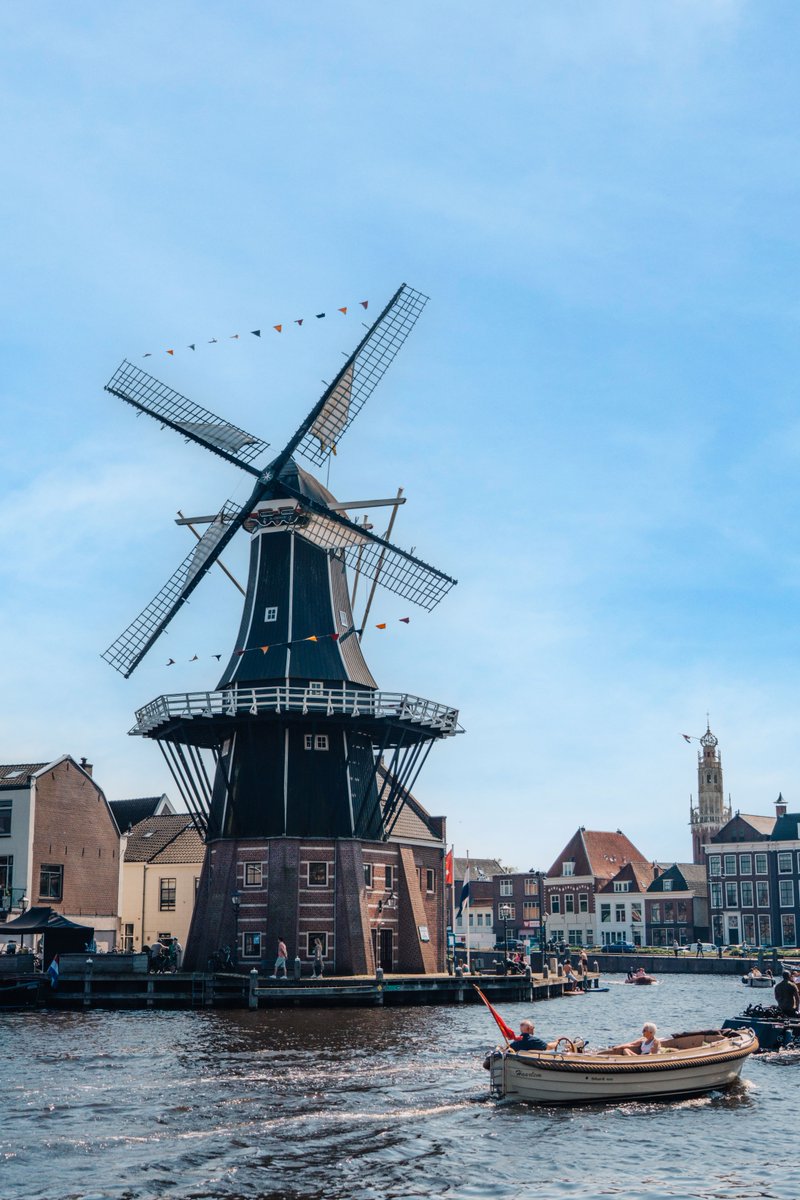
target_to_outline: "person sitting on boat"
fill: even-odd
[[[782,979],[774,988],[775,999],[780,1010],[785,1016],[796,1016],[800,1007],[800,991],[791,978],[791,972],[785,968],[782,973]]]
[[[613,1054],[636,1055],[643,1055],[659,1053],[661,1049],[661,1044],[656,1035],[657,1031],[656,1025],[648,1022],[643,1025],[642,1032],[642,1037],[628,1043],[613,1047],[609,1052]]]
[[[535,1030],[534,1022],[527,1020],[523,1020],[520,1024],[520,1036],[510,1043],[510,1048],[514,1050],[529,1050],[540,1051],[554,1048],[557,1042],[548,1043],[542,1039],[534,1036]]]

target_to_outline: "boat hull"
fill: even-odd
[[[499,1051],[492,1055],[490,1064],[492,1093],[499,1098],[543,1104],[619,1103],[640,1100],[675,1099],[727,1088],[738,1080],[745,1061],[759,1046],[756,1036],[749,1029],[721,1039],[719,1043],[691,1051],[664,1052],[644,1059],[621,1055],[532,1053]]]

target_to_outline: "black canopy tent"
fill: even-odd
[[[2,931],[12,936],[16,934],[20,935],[20,947],[24,935],[29,933],[42,936],[42,950],[43,966],[45,970],[55,955],[63,953],[80,953],[87,949],[88,944],[93,941],[94,928],[71,921],[48,906],[34,906],[20,916],[2,925]]]

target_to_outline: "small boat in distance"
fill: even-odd
[[[773,988],[776,982],[771,974],[763,974],[756,968],[741,977],[741,982],[746,986],[756,988]]]
[[[680,1033],[661,1041],[661,1052],[634,1056],[603,1050],[579,1050],[570,1039],[562,1038],[552,1051],[514,1051],[509,1048],[495,1050],[484,1063],[490,1071],[490,1092],[497,1099],[545,1104],[605,1103],[683,1098],[729,1087],[739,1078],[745,1060],[760,1047],[752,1028],[733,1030],[704,1030]]]
[[[647,974],[641,967],[634,971],[629,972],[624,982],[629,984],[646,985],[652,985],[659,982],[656,978]]]

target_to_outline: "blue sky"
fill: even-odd
[[[128,682],[98,657],[188,552],[189,534],[172,523],[176,510],[204,512],[247,488],[247,477],[115,402],[102,388],[123,356],[280,447],[359,336],[358,316],[328,318],[256,340],[247,331],[369,299],[374,310],[405,280],[432,297],[415,332],[341,446],[329,484],[342,499],[407,491],[394,539],[458,578],[460,586],[429,616],[381,593],[365,651],[380,685],[458,705],[467,734],[434,749],[416,790],[431,812],[446,813],[458,853],[493,854],[522,869],[548,865],[576,827],[623,829],[647,856],[688,859],[688,795],[696,790],[695,751],[679,735],[702,733],[710,711],[735,809],[768,812],[779,790],[798,811],[798,351],[798,8],[789,2],[509,3],[499,10],[472,3],[381,5],[344,0],[337,5],[189,4],[39,5],[35,16],[7,5],[0,14],[3,239],[0,616],[3,620],[1,761],[87,755],[110,798],[174,790],[155,745],[127,737],[135,709],[160,693],[213,686],[217,653],[230,651],[239,621],[239,596],[217,571]],[[225,557],[243,575],[246,538]]]

